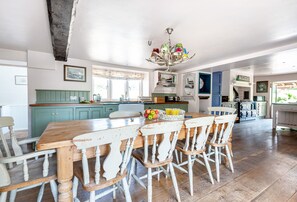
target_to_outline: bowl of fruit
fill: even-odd
[[[159,110],[157,109],[146,109],[144,112],[144,117],[149,120],[157,120],[159,116]]]

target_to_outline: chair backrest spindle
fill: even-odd
[[[95,183],[98,184],[100,183],[100,171],[101,170],[100,166],[101,168],[100,163],[100,148],[98,145],[96,148],[96,156],[95,171]]]
[[[25,181],[29,181],[30,179],[30,175],[36,177],[36,174],[45,177],[47,177],[50,172],[49,171],[49,158],[48,160],[49,155],[55,154],[55,150],[46,150],[44,151],[34,152],[22,155],[21,156],[5,157],[0,158],[0,187],[4,187],[10,185],[11,183],[11,178],[16,177],[14,176],[10,176],[10,173],[7,168],[5,164],[11,164],[22,161],[22,165],[19,165],[22,170],[23,176],[23,180]],[[42,157],[40,156],[44,156],[44,158],[42,166],[40,170],[37,170],[41,172],[40,173],[36,173],[36,169],[32,169],[34,170],[32,171],[28,168],[32,168],[36,162],[34,159],[37,157]]]
[[[218,116],[225,115],[233,114],[237,111],[236,110],[235,108],[225,107],[208,107],[208,111],[210,115]]]

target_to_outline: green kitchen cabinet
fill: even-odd
[[[103,118],[105,114],[105,112],[104,107],[77,107],[75,110],[75,120],[81,120],[92,119]]]
[[[84,120],[89,119],[108,118],[110,113],[118,110],[118,105],[114,105],[110,105],[80,106],[62,106],[64,107],[58,106],[41,106],[43,107],[37,106],[31,107],[31,133],[32,137],[39,137],[43,132],[47,126],[51,122],[57,122],[71,120]]]
[[[104,106],[105,110],[105,113],[104,118],[108,118],[110,113],[115,112],[113,111],[118,111],[118,105],[106,105]]]
[[[76,108],[75,111],[75,120],[84,120],[89,119],[90,115],[90,108],[84,107],[80,107],[82,108]]]
[[[32,137],[39,137],[43,132],[47,126],[49,122],[58,122],[62,121],[73,120],[74,118],[74,108],[72,107],[54,107],[56,108],[50,107],[33,107],[31,111],[31,129]]]

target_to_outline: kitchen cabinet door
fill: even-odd
[[[49,122],[53,122],[54,120],[55,113],[55,109],[47,108],[33,108],[32,111],[32,115],[31,124],[32,124],[31,133],[32,137],[39,137],[43,132],[47,126]]]
[[[118,111],[118,105],[105,105],[104,107],[105,111],[103,119],[104,118],[108,118],[110,114],[111,113],[115,111]]]
[[[105,112],[104,107],[77,107],[75,111],[75,119],[78,120],[96,119],[101,118],[105,118]]]
[[[60,121],[64,121],[73,120],[74,118],[74,108],[70,107],[72,108],[57,108],[55,112],[55,118],[54,116],[55,121],[60,122]]]
[[[93,107],[95,108],[90,108],[90,117],[88,118],[93,119],[103,118],[105,114],[104,112],[104,108],[102,107]]]
[[[78,107],[80,108],[76,108],[75,111],[75,119],[78,120],[85,120],[90,119],[91,115],[91,108],[87,107]]]
[[[65,108],[45,107],[33,107],[31,111],[31,132],[32,137],[37,137],[41,136],[41,135],[47,126],[49,122],[57,122],[62,121],[73,120],[74,116],[74,108],[72,107]]]

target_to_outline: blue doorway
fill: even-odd
[[[212,87],[212,104],[213,108],[215,106],[221,106],[221,92],[222,76],[222,72],[213,72]]]

